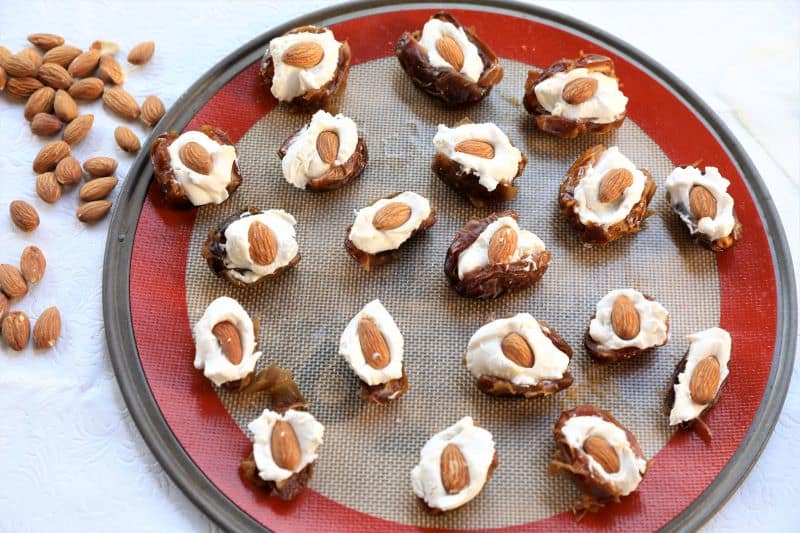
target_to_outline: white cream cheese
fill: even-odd
[[[692,400],[689,388],[691,378],[698,363],[709,356],[716,356],[720,366],[720,385],[726,379],[729,373],[728,365],[730,360],[731,350],[731,336],[726,330],[715,327],[689,335],[688,337],[690,344],[685,367],[682,373],[678,377],[678,383],[674,384],[675,401],[670,413],[670,426],[696,419],[708,404],[698,404]]]
[[[476,378],[482,375],[488,375],[504,379],[518,386],[534,386],[544,380],[557,380],[563,377],[570,360],[567,354],[559,350],[545,334],[541,325],[529,313],[520,313],[510,318],[495,320],[485,325],[475,332],[469,342],[466,357],[467,368]],[[503,340],[509,333],[517,333],[525,339],[534,353],[534,365],[530,368],[519,366],[504,355],[501,346]]]
[[[224,202],[229,196],[227,188],[232,179],[232,169],[237,160],[235,148],[230,145],[219,144],[200,131],[189,131],[182,134],[168,146],[171,167],[178,182],[182,187],[191,203],[195,206],[199,206],[212,203],[217,204]],[[200,145],[211,155],[212,169],[209,174],[202,174],[191,169],[183,163],[179,155],[181,148],[190,142],[194,142]]]
[[[669,339],[668,330],[668,324],[669,312],[659,303],[648,299],[639,291],[632,289],[620,289],[609,292],[597,303],[595,317],[590,321],[589,336],[604,349],[615,350],[632,347],[644,350],[651,347],[662,345]],[[639,315],[640,325],[639,333],[633,338],[628,340],[620,338],[614,331],[611,321],[612,308],[615,300],[621,295],[625,295],[630,299]]]
[[[280,209],[273,209],[254,215],[246,214],[226,228],[225,233],[226,242],[224,246],[226,251],[224,263],[226,268],[230,270],[230,275],[246,283],[252,283],[265,276],[272,274],[278,269],[287,265],[298,254],[298,245],[295,239],[295,227],[296,221],[292,215]],[[253,261],[250,252],[249,230],[252,224],[257,221],[270,228],[275,239],[277,253],[273,261],[267,265],[261,265]],[[241,269],[246,271],[241,273],[235,269]]]
[[[576,202],[574,209],[583,225],[593,224],[605,227],[615,224],[625,219],[633,208],[641,199],[645,187],[646,177],[628,158],[621,153],[617,147],[609,147],[592,166],[588,168],[576,186],[573,195]],[[632,185],[625,189],[621,198],[613,202],[607,203],[601,202],[599,198],[599,187],[607,172],[619,168],[623,168],[631,172],[633,179]]]
[[[316,450],[323,441],[324,426],[320,423],[309,412],[289,409],[282,415],[266,408],[260,416],[248,424],[248,429],[253,433],[253,454],[259,473],[259,477],[264,480],[277,482],[284,481],[316,460],[317,456]],[[274,461],[271,450],[271,439],[274,426],[280,420],[289,423],[296,434],[301,453],[301,458],[296,468],[289,470],[278,466]]]
[[[716,167],[705,167],[705,175],[697,167],[689,166],[684,168],[675,168],[666,180],[666,186],[672,207],[676,210],[683,221],[690,229],[692,234],[701,233],[713,241],[728,236],[733,230],[736,222],[733,215],[734,199],[726,192],[730,182],[722,176]],[[716,201],[716,214],[715,218],[705,217],[697,221],[691,213],[689,195],[691,190],[694,185],[703,186],[712,194]]]
[[[510,184],[517,175],[522,155],[520,151],[512,145],[507,135],[497,126],[493,123],[484,123],[480,124],[463,124],[452,129],[440,123],[433,141],[436,152],[444,155],[458,163],[467,170],[477,175],[482,186],[489,191],[494,191],[500,183]],[[455,150],[459,143],[469,140],[477,140],[486,142],[492,145],[494,149],[494,158],[488,159]]]
[[[321,33],[304,32],[284,35],[271,40],[269,44],[269,50],[274,66],[274,73],[271,86],[271,93],[280,101],[288,101],[305,93],[309,90],[319,89],[334,78],[338,65],[341,43],[335,39],[334,35],[329,29]],[[296,43],[312,42],[321,46],[323,51],[322,61],[311,68],[302,68],[287,64],[282,61],[283,54]]]
[[[376,254],[384,251],[398,249],[431,213],[430,202],[425,198],[413,192],[404,192],[390,199],[382,199],[356,212],[356,217],[349,233],[349,240],[359,249],[370,254]],[[384,230],[377,230],[373,224],[373,219],[376,213],[386,205],[395,202],[399,202],[408,206],[411,210],[411,214],[408,220],[396,228]]]
[[[356,149],[358,141],[358,133],[356,124],[353,120],[341,114],[334,116],[323,110],[318,110],[312,117],[311,121],[298,132],[291,142],[282,161],[282,168],[285,179],[297,188],[305,189],[309,181],[321,177],[333,167],[342,165],[352,156]],[[339,138],[339,145],[336,159],[331,163],[327,163],[322,160],[316,146],[318,136],[325,131],[335,131]]]
[[[435,435],[425,444],[420,453],[420,461],[411,472],[412,489],[416,495],[424,500],[429,507],[446,511],[460,507],[477,496],[487,481],[488,472],[495,456],[495,445],[492,435],[486,430],[475,425],[471,417],[464,417],[452,426]],[[469,484],[456,494],[448,494],[442,483],[440,465],[442,452],[449,443],[457,446],[463,455],[469,471]]]
[[[209,305],[201,318],[196,324],[193,331],[195,340],[196,348],[194,363],[195,369],[204,369],[204,375],[217,386],[246,377],[254,370],[256,363],[263,353],[255,351],[256,345],[253,322],[247,313],[237,301],[229,297],[219,297]],[[231,322],[236,328],[239,333],[243,355],[241,362],[235,365],[223,354],[219,342],[211,330],[218,324],[226,321]]]
[[[541,82],[534,87],[535,94],[538,101],[551,115],[573,120],[586,119],[602,124],[614,122],[622,116],[625,112],[628,99],[620,90],[616,79],[597,72],[591,72],[585,68],[577,68],[567,72],[559,72]],[[562,93],[564,86],[573,80],[586,77],[595,79],[598,84],[595,94],[586,101],[579,104],[569,104],[563,98]]]
[[[462,67],[459,72],[474,82],[478,81],[483,71],[484,65],[477,48],[468,38],[463,28],[457,27],[451,23],[433,18],[424,25],[419,43],[427,51],[429,62],[433,67],[442,68],[453,68],[453,66],[442,57],[437,50],[436,43],[440,37],[450,37],[457,43],[463,54],[464,58]]]
[[[522,259],[529,261],[531,269],[537,268],[534,261],[536,256],[545,250],[545,244],[533,233],[519,228],[516,220],[509,216],[505,216],[498,219],[487,226],[474,242],[461,253],[458,260],[458,273],[459,279],[463,279],[466,274],[489,264],[488,255],[489,244],[494,233],[506,226],[513,228],[517,233],[517,246],[510,262],[516,262]]]
[[[395,379],[401,379],[403,372],[402,363],[403,359],[404,339],[393,318],[377,298],[367,304],[350,321],[341,336],[339,351],[359,378],[370,386],[382,384]],[[390,361],[388,365],[380,370],[369,365],[366,361],[362,351],[358,334],[358,327],[361,319],[366,317],[372,318],[383,336],[389,349]]]
[[[621,468],[615,473],[608,473],[602,467],[592,456],[586,454],[590,470],[595,474],[611,483],[619,492],[623,496],[630,494],[637,488],[647,468],[647,461],[635,454],[628,440],[624,430],[612,423],[605,420],[598,416],[577,416],[569,419],[563,426],[561,430],[569,445],[575,449],[583,450],[584,441],[591,436],[600,437],[607,441],[616,452]]]

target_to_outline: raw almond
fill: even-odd
[[[30,43],[46,51],[64,44],[64,38],[56,34],[42,33],[29,34],[27,38]]]
[[[3,337],[10,348],[16,351],[21,351],[26,347],[30,339],[30,322],[26,314],[20,311],[8,313],[2,321],[2,333]]]
[[[450,443],[444,448],[440,457],[440,467],[442,484],[448,494],[454,494],[458,493],[468,485],[470,480],[469,475],[469,470],[464,456],[460,449],[457,445]]]
[[[76,57],[71,61],[67,69],[69,74],[74,77],[82,78],[93,72],[98,66],[100,55],[99,51],[94,49],[89,49]]]
[[[52,112],[55,95],[55,90],[49,87],[42,87],[33,93],[28,99],[24,108],[24,115],[27,121],[31,121],[38,113],[48,113]]]
[[[10,308],[10,303],[8,298],[0,289],[0,325],[3,319],[6,315]]]
[[[266,225],[258,221],[254,221],[250,226],[248,232],[250,258],[257,264],[262,265],[268,265],[273,262],[277,254],[277,245],[272,230]]]
[[[34,63],[37,74],[43,62],[39,51],[32,47],[22,48],[18,54],[19,56],[24,57]]]
[[[575,105],[580,104],[590,99],[597,90],[598,84],[597,79],[586,77],[577,78],[567,83],[562,90],[562,98],[569,104]]]
[[[21,98],[27,98],[37,90],[44,86],[38,79],[31,77],[23,77],[21,78],[9,78],[6,85],[6,91],[9,95]]]
[[[116,160],[110,157],[100,156],[99,157],[95,157],[85,160],[83,164],[83,169],[92,176],[97,177],[103,177],[112,175],[116,171],[118,164]]]
[[[36,76],[38,69],[35,60],[34,60],[26,54],[17,53],[6,58],[3,63],[3,66],[8,76],[17,78],[34,77]]]
[[[125,118],[134,119],[138,117],[140,113],[140,109],[136,101],[133,96],[119,86],[115,86],[108,89],[103,95],[103,102],[110,110]]]
[[[11,219],[17,227],[23,231],[28,232],[35,230],[39,225],[40,221],[38,213],[33,206],[26,202],[21,200],[15,200],[10,203],[9,208]]]
[[[44,137],[51,137],[58,133],[63,126],[63,123],[54,115],[46,113],[37,113],[32,120],[30,126],[32,133]]]
[[[8,77],[6,72],[4,68],[0,65],[0,91],[4,90],[6,86],[8,81]]]
[[[104,84],[101,79],[93,77],[89,77],[77,81],[70,86],[68,90],[69,93],[74,99],[79,100],[89,101],[98,99],[103,94]]]
[[[118,178],[111,176],[98,178],[87,182],[80,188],[79,195],[80,200],[87,202],[99,200],[106,198],[114,188],[118,182]]]
[[[720,380],[720,365],[718,359],[712,355],[705,358],[698,362],[695,368],[691,378],[689,387],[691,399],[696,403],[704,405],[712,401],[716,395]]]
[[[717,206],[716,199],[712,193],[708,189],[701,185],[696,185],[691,188],[689,195],[690,207],[691,212],[697,220],[707,217],[712,219],[716,217]]]
[[[119,51],[119,46],[116,42],[107,40],[94,40],[90,46],[91,49],[97,50],[100,54],[101,58],[107,56],[112,56],[116,55]]]
[[[55,177],[58,182],[63,185],[73,185],[79,183],[83,175],[81,166],[77,159],[71,156],[68,156],[61,160],[56,167],[54,174]]]
[[[78,48],[70,45],[60,45],[49,50],[44,54],[43,61],[44,64],[49,63],[55,63],[65,68],[69,66],[75,58],[81,55],[82,51]]]
[[[443,59],[453,67],[456,71],[460,72],[463,66],[464,60],[463,52],[457,42],[449,36],[442,36],[435,43],[436,50]]]
[[[615,168],[608,171],[601,180],[598,191],[598,197],[601,203],[610,203],[616,201],[621,197],[626,189],[632,185],[633,181],[633,174],[628,170],[624,168]]]
[[[321,62],[324,56],[324,50],[318,43],[310,41],[295,44],[285,51],[281,59],[283,63],[292,66],[305,69],[314,67]]]
[[[86,114],[77,117],[66,126],[62,135],[62,139],[71,146],[75,145],[84,139],[89,132],[93,124],[94,119],[94,115],[90,114]]]
[[[640,318],[638,312],[630,298],[625,295],[619,295],[612,304],[611,323],[613,330],[618,337],[624,340],[630,340],[637,336],[640,330]]]
[[[271,453],[274,463],[281,468],[292,471],[299,466],[301,458],[301,450],[297,436],[291,424],[283,420],[279,420],[274,423],[271,435]]]
[[[316,148],[320,158],[324,163],[329,164],[333,163],[336,159],[339,149],[339,137],[336,131],[323,131],[318,136],[316,142]]]
[[[81,222],[88,223],[94,223],[104,218],[108,213],[112,206],[112,202],[105,200],[99,200],[86,203],[80,206],[77,211],[76,216]]]
[[[33,330],[33,339],[35,348],[40,349],[48,349],[54,346],[61,333],[61,318],[60,313],[56,307],[50,307],[43,311],[37,320]]]
[[[39,283],[44,275],[46,267],[46,259],[42,251],[37,246],[29,245],[23,251],[20,261],[20,271],[27,282],[33,284]]]
[[[11,51],[6,47],[2,45],[0,45],[0,64],[2,64],[6,59],[12,55]]]
[[[77,105],[74,100],[66,90],[57,90],[54,102],[54,113],[59,119],[65,122],[69,122],[75,119],[78,115],[78,110]]]
[[[116,142],[121,149],[127,152],[136,152],[142,147],[139,139],[131,129],[124,126],[118,126],[115,130],[114,134]]]
[[[143,122],[150,127],[154,126],[163,116],[165,112],[164,104],[157,96],[151,95],[146,98],[143,103],[141,109],[141,117]]]
[[[127,59],[129,63],[136,65],[142,65],[148,62],[153,56],[155,48],[155,43],[152,41],[146,41],[134,46],[129,53]]]
[[[387,344],[385,338],[375,322],[371,317],[364,317],[360,319],[357,330],[362,354],[368,365],[376,369],[381,369],[386,367],[391,361],[391,355]]]
[[[460,142],[456,145],[455,150],[464,153],[486,159],[492,159],[494,156],[494,148],[490,143],[479,140],[469,140]]]
[[[37,176],[35,185],[38,196],[46,202],[52,204],[58,201],[62,194],[62,185],[57,181],[53,172],[47,172]]]
[[[40,68],[37,75],[38,79],[46,85],[55,89],[67,89],[72,85],[73,81],[67,70],[56,63],[45,63]]]
[[[70,151],[70,147],[66,142],[60,141],[52,141],[43,146],[34,160],[32,167],[34,172],[38,174],[52,170],[60,161],[69,155]]]
[[[517,242],[517,234],[514,229],[508,226],[504,226],[495,232],[490,240],[488,250],[488,261],[490,265],[497,264],[508,264],[516,250]]]
[[[583,451],[590,456],[602,467],[605,472],[610,474],[618,472],[620,468],[620,463],[616,452],[607,440],[601,437],[592,435],[588,437],[584,442],[583,447]]]
[[[180,148],[179,152],[179,156],[182,162],[190,169],[201,174],[209,174],[212,169],[212,163],[210,154],[203,146],[195,142],[189,142]]]
[[[535,361],[532,349],[524,337],[518,333],[512,332],[505,336],[501,343],[501,350],[506,357],[517,365],[522,367],[529,368],[533,367]]]
[[[9,264],[0,264],[0,288],[7,297],[12,300],[18,299],[24,297],[28,291],[28,286],[21,272],[15,267]]]
[[[373,226],[380,231],[395,229],[404,224],[411,217],[411,209],[407,204],[400,202],[390,202],[385,205],[374,214],[372,221]]]
[[[106,82],[119,85],[125,81],[125,76],[122,67],[112,55],[103,55],[100,59],[97,73],[98,77]]]
[[[243,360],[243,351],[239,332],[235,325],[229,321],[225,321],[216,324],[212,329],[212,333],[216,337],[222,351],[225,356],[232,364],[237,365]]]

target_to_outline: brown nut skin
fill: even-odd
[[[568,170],[559,190],[558,200],[562,215],[576,231],[583,242],[587,244],[606,244],[616,240],[626,235],[640,231],[643,221],[653,213],[647,208],[656,190],[656,183],[647,169],[639,168],[646,178],[645,186],[640,200],[633,207],[624,220],[607,227],[594,224],[584,225],[575,209],[574,190],[589,168],[593,166],[606,150],[605,145],[599,144],[589,148],[581,154]]]
[[[544,107],[539,104],[534,88],[541,82],[559,72],[568,72],[576,68],[586,68],[592,72],[599,72],[612,78],[616,78],[613,61],[608,57],[595,54],[585,54],[576,59],[562,59],[554,63],[544,70],[536,68],[530,71],[526,80],[523,101],[525,108],[535,119],[537,127],[543,132],[563,138],[574,138],[587,132],[596,133],[605,133],[621,127],[626,117],[624,112],[618,119],[610,123],[603,124],[594,122],[589,119],[569,119],[551,115]]]
[[[417,497],[418,506],[425,512],[431,515],[436,516],[455,511],[461,507],[445,511],[441,509],[429,506],[423,498]],[[487,485],[494,472],[499,465],[499,460],[496,450],[492,462],[489,467],[484,487]],[[468,502],[463,505],[466,505]]]
[[[615,425],[624,431],[632,450],[636,456],[644,459],[643,453],[637,441],[631,432],[621,424],[608,412],[589,405],[584,405],[563,412],[553,428],[557,451],[557,458],[550,463],[549,470],[551,474],[561,471],[571,476],[575,484],[582,494],[581,500],[574,503],[572,509],[578,521],[588,512],[596,512],[609,503],[619,502],[621,497],[618,490],[610,483],[593,473],[589,468],[588,457],[583,451],[571,447],[562,431],[564,424],[571,418],[579,416],[597,416]]]
[[[288,264],[277,269],[271,274],[262,277],[251,283],[247,283],[234,277],[231,273],[231,269],[227,268],[225,264],[225,258],[227,254],[225,247],[226,239],[225,232],[229,225],[238,220],[262,213],[262,211],[254,208],[248,207],[227,217],[215,228],[210,231],[202,250],[202,254],[211,270],[219,277],[227,280],[232,284],[239,287],[252,287],[277,276],[298,264],[301,258],[299,251]]]
[[[667,331],[667,337],[661,344],[642,349],[635,347],[630,347],[613,350],[602,348],[590,335],[588,325],[584,334],[584,345],[592,358],[601,363],[610,363],[627,360],[631,359],[641,354],[666,345],[669,339],[669,317],[666,321]],[[650,296],[644,295],[647,300],[651,301],[655,300]],[[592,314],[588,322],[595,318],[595,314]]]
[[[409,76],[414,84],[425,92],[443,101],[447,106],[456,107],[466,106],[480,102],[503,77],[503,69],[496,54],[476,35],[474,29],[465,27],[449,13],[439,12],[432,17],[452,24],[463,29],[467,37],[477,48],[484,67],[477,83],[451,68],[434,67],[430,64],[426,50],[420,44],[421,30],[403,33],[396,44],[395,53],[403,69]]]
[[[306,186],[307,190],[314,192],[323,192],[338,189],[342,187],[351,181],[361,176],[368,161],[368,154],[366,145],[363,138],[359,136],[355,150],[348,160],[341,165],[333,166],[323,175],[308,182]],[[289,147],[303,128],[297,130],[284,141],[277,153],[281,161],[285,156]]]
[[[153,140],[150,150],[150,156],[155,178],[166,200],[176,208],[190,208],[194,207],[175,175],[171,163],[171,158],[167,148],[181,135],[175,131],[170,131],[161,134]],[[210,125],[202,125],[197,129],[219,144],[234,145],[227,133],[220,129]],[[227,187],[229,195],[233,194],[242,181],[237,160],[232,165],[231,174],[231,180]]]
[[[516,291],[528,288],[538,282],[548,267],[552,257],[550,251],[543,251],[533,259],[534,269],[530,262],[522,259],[514,263],[489,265],[466,274],[463,280],[458,278],[458,260],[461,253],[470,246],[489,225],[500,218],[509,216],[518,221],[518,214],[512,210],[507,210],[497,213],[493,213],[485,218],[472,217],[457,233],[447,252],[444,267],[444,271],[453,289],[462,296],[481,299],[495,299],[508,292]]]
[[[434,225],[436,221],[436,210],[431,207],[431,212],[427,218],[420,222],[420,225],[413,231],[409,237],[399,248],[385,251],[374,254],[370,254],[358,248],[349,238],[351,226],[346,227],[344,244],[345,248],[349,255],[359,263],[368,273],[372,267],[387,264],[397,259],[400,255],[400,251],[404,244],[413,239],[416,235],[425,231]],[[385,197],[380,199],[390,199],[402,193],[398,192]],[[380,200],[377,199],[370,204],[371,205]]]
[[[348,41],[343,41],[340,47],[337,67],[331,80],[318,89],[309,89],[305,93],[294,98],[288,102],[290,106],[300,111],[311,112],[321,109],[330,109],[334,99],[341,95],[345,89],[350,66],[351,53]],[[270,90],[274,73],[274,64],[268,45],[260,67],[260,76],[267,89],[267,93],[270,98],[274,98]],[[322,33],[329,29],[325,27],[303,26],[288,31],[285,35],[300,33]]]
[[[365,403],[384,404],[390,403],[398,399],[408,391],[408,381],[407,376],[404,371],[401,378],[395,379],[382,384],[371,386],[365,382],[360,381],[359,395]]]

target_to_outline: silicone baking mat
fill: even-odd
[[[365,527],[469,529],[540,525],[553,529],[575,527],[568,509],[578,494],[568,479],[546,474],[554,449],[551,428],[561,411],[586,402],[609,410],[636,435],[653,465],[637,493],[580,523],[581,527],[657,528],[690,511],[735,453],[751,427],[767,383],[776,373],[778,286],[763,221],[737,165],[705,123],[670,88],[614,49],[545,20],[471,10],[453,10],[466,25],[473,25],[503,59],[504,81],[480,104],[466,110],[447,110],[415,89],[392,55],[393,40],[404,30],[421,27],[431,10],[386,10],[377,14],[353,13],[331,24],[338,38],[350,40],[354,63],[340,110],[358,123],[371,155],[363,176],[341,190],[320,194],[296,190],[282,178],[276,150],[282,141],[310,117],[278,107],[258,80],[256,59],[269,37],[228,67],[232,74],[206,90],[210,100],[190,99],[174,123],[179,130],[210,123],[229,131],[237,143],[244,183],[228,202],[191,211],[175,211],[164,205],[155,190],[141,187],[140,211],[126,230],[136,234],[130,257],[130,298],[133,345],[148,385],[137,393],[151,393],[167,434],[180,446],[164,464],[181,483],[183,469],[199,469],[214,489],[189,488],[191,495],[216,519],[233,528],[221,514],[232,513],[279,530],[361,530]],[[554,254],[551,266],[537,287],[489,303],[460,298],[448,286],[441,267],[454,232],[472,215],[486,216],[492,209],[475,209],[432,175],[429,167],[436,124],[453,124],[465,116],[476,122],[494,121],[529,158],[516,199],[503,205],[519,212],[521,225],[537,234]],[[273,362],[292,370],[316,417],[327,427],[310,488],[292,503],[276,502],[260,494],[237,477],[236,467],[250,447],[246,426],[267,404],[263,396],[219,392],[194,368],[191,329],[210,301],[224,294],[235,298],[261,322],[259,369]],[[537,400],[500,400],[480,394],[460,360],[470,336],[492,312],[499,316],[526,311],[555,328],[573,348],[573,387],[555,396]],[[563,56],[576,56],[580,50],[612,55],[629,98],[629,120],[614,134],[561,141],[538,133],[519,102],[529,64],[545,65]],[[584,149],[598,142],[618,147],[639,166],[649,168],[659,186],[642,232],[605,247],[584,247],[558,213],[555,194],[566,170]],[[494,434],[501,465],[480,496],[459,511],[432,518],[418,509],[408,476],[427,438],[469,414]],[[295,216],[302,259],[297,268],[253,289],[237,288],[213,276],[199,253],[209,229],[244,206],[285,209]],[[727,328],[735,339],[731,375],[721,402],[707,419],[716,436],[710,447],[691,434],[673,434],[660,411],[670,374],[686,349],[686,334],[717,325]],[[408,394],[392,405],[364,405],[357,395],[358,381],[337,352],[339,335],[352,316],[373,298],[380,298],[397,322],[406,340],[405,366],[411,383]],[[663,181],[675,165],[699,159],[717,166],[729,179],[746,235],[733,250],[719,257],[693,244],[664,199]],[[662,302],[671,313],[671,343],[634,361],[603,366],[590,360],[580,341],[596,301],[612,288],[635,287]],[[347,255],[342,242],[355,210],[378,198],[405,189],[425,195],[439,212],[435,227],[405,246],[399,260],[368,273]],[[118,346],[110,333],[110,347],[119,374]],[[152,173],[143,163],[142,182]],[[129,238],[118,231],[117,244]]]

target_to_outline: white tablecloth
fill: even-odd
[[[170,480],[147,448],[130,417],[118,389],[105,346],[101,308],[101,272],[107,220],[90,228],[76,221],[77,191],[69,192],[53,207],[36,198],[31,162],[42,143],[31,134],[22,116],[22,106],[4,96],[0,96],[0,262],[16,263],[20,252],[30,242],[43,248],[49,262],[46,277],[17,307],[35,317],[50,304],[60,307],[64,323],[63,336],[52,352],[13,352],[0,346],[0,478],[0,531],[191,531],[216,529]],[[798,237],[800,114],[799,74],[800,4],[793,2],[545,2],[541,3],[599,26],[642,49],[689,84],[717,111],[750,155],[770,189],[797,259]],[[274,25],[333,2],[318,1],[220,2],[189,0],[163,2],[1,0],[0,5],[0,43],[15,51],[24,45],[27,33],[55,31],[82,48],[97,38],[119,41],[125,51],[141,40],[156,40],[155,60],[143,67],[129,70],[126,87],[138,100],[155,93],[169,106],[202,74],[229,52]],[[800,439],[800,382],[797,369],[777,428],[756,466],[730,501],[709,524],[708,530],[795,530],[800,522],[800,463],[796,444]],[[124,177],[133,158],[116,148],[112,130],[119,123],[96,103],[81,108],[96,115],[89,137],[74,149],[80,161],[95,155],[109,155],[120,159],[119,176]],[[9,202],[23,198],[38,207],[42,220],[39,230],[27,235],[15,229],[6,215]],[[133,126],[143,139],[147,130]]]

